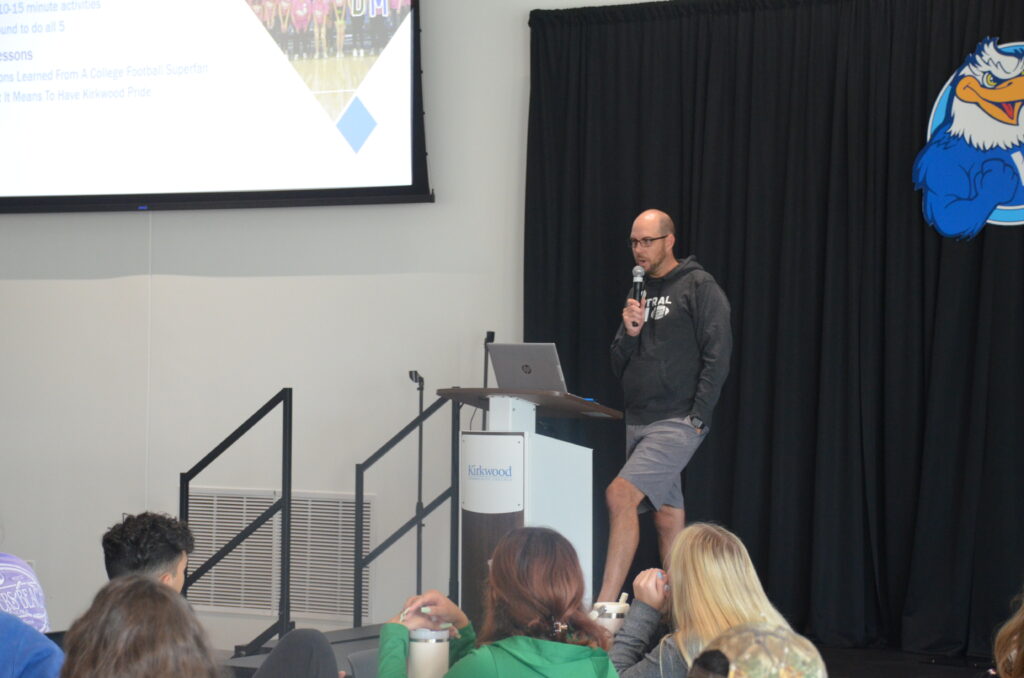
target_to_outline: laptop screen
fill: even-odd
[[[488,345],[488,351],[494,371],[498,387],[507,390],[546,390],[563,392],[567,391],[556,348],[555,343],[533,343],[503,344],[493,343]]]

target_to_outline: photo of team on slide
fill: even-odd
[[[246,0],[252,9],[332,120],[336,120],[345,109],[362,81],[410,11],[411,0]]]
[[[353,57],[372,57],[380,54],[410,9],[411,0],[248,0],[250,6],[290,60]]]

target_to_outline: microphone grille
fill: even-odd
[[[636,265],[632,270],[632,275],[634,279],[643,278],[645,272],[642,266]]]

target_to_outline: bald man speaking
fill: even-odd
[[[610,518],[609,546],[599,602],[617,600],[639,542],[639,513],[653,510],[662,561],[666,562],[671,543],[684,526],[685,517],[680,474],[710,430],[713,410],[728,374],[732,342],[729,301],[713,277],[691,256],[679,261],[674,256],[675,226],[668,214],[652,208],[641,213],[633,223],[629,241],[635,262],[644,269],[645,295],[639,300],[628,298],[622,312],[622,322],[611,345],[611,366],[622,384],[625,404],[627,462],[605,492]]]

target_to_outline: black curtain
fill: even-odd
[[[971,242],[943,239],[924,223],[910,168],[925,139],[927,119],[939,90],[983,37],[1024,41],[1024,3],[1014,0],[693,0],[628,6],[533,12],[525,245],[525,337],[532,341],[557,341],[571,391],[621,407],[621,393],[609,369],[608,350],[628,288],[632,261],[626,241],[632,220],[644,207],[664,208],[681,227],[678,256],[694,254],[721,284],[732,302],[735,343],[732,371],[716,410],[714,430],[685,473],[688,520],[717,520],[737,532],[749,548],[771,598],[797,628],[829,645],[887,644],[926,653],[989,655],[993,633],[1024,578],[1024,229],[989,226]],[[622,425],[582,427],[566,432],[596,447],[596,565],[600,576],[607,531],[602,489],[622,462]],[[650,567],[656,552],[648,539],[644,553]]]

